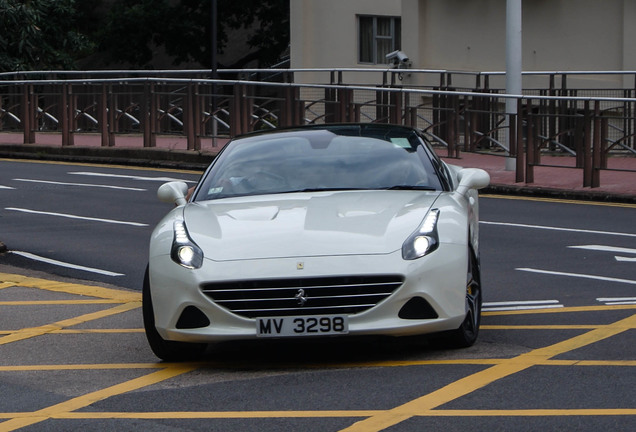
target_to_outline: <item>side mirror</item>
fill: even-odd
[[[188,191],[188,187],[186,183],[181,181],[176,181],[172,182],[166,183],[160,186],[157,192],[158,199],[164,202],[174,204],[178,206],[185,205],[187,202],[186,198],[185,198]]]
[[[490,182],[490,176],[486,171],[476,168],[463,168],[456,174],[459,181],[459,184],[456,190],[457,193],[464,195],[471,189],[481,189],[488,186]]]

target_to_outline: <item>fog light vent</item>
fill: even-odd
[[[197,308],[193,306],[189,306],[184,309],[176,325],[177,329],[190,329],[197,328],[206,327],[210,325],[210,321],[206,315],[201,311]]]
[[[439,317],[438,315],[431,305],[424,299],[420,297],[413,297],[402,307],[398,315],[402,319],[435,319]]]

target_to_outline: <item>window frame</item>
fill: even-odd
[[[387,63],[386,58],[378,58],[378,40],[390,40],[391,47],[387,54],[393,51],[401,49],[401,16],[377,15],[359,14],[357,17],[357,36],[358,40],[357,47],[357,63],[364,64],[374,65]],[[372,19],[371,24],[372,31],[371,38],[371,60],[363,59],[363,33],[362,35],[363,27],[362,19]],[[378,19],[390,19],[390,35],[378,35]]]

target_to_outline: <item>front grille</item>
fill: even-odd
[[[251,280],[207,283],[201,285],[201,291],[219,305],[238,315],[249,318],[260,317],[335,314],[355,314],[368,310],[393,293],[403,282],[403,277],[398,275],[375,275],[371,276],[346,276],[307,278]]]

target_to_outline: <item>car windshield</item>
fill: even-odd
[[[196,201],[239,196],[313,191],[400,189],[442,190],[442,186],[429,157],[418,137],[414,135],[396,138],[359,136],[338,134],[331,130],[310,130],[286,132],[249,136],[232,141],[220,155],[205,175],[195,197]]]

